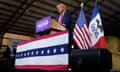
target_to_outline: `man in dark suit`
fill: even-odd
[[[5,57],[7,58],[11,58],[15,57],[16,51],[16,49],[15,49],[13,44],[11,42],[10,45],[6,48]]]
[[[69,44],[70,48],[72,45],[72,33],[73,29],[71,28],[73,28],[72,23],[72,16],[71,18],[72,13],[66,9],[66,6],[62,3],[61,3],[56,6],[58,11],[59,15],[56,16],[56,20],[67,29],[68,29],[69,33],[69,42],[70,46]]]
[[[10,44],[6,49],[4,56],[9,62],[11,67],[14,67],[15,59],[16,51],[16,47],[15,49],[13,43],[10,43]]]
[[[62,3],[61,3],[57,5],[57,7],[59,15],[56,16],[56,20],[66,28],[69,30],[71,30],[72,26],[72,22],[71,13],[70,11],[66,10],[66,6]]]

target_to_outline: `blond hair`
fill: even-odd
[[[64,7],[65,10],[66,8],[65,4],[61,3],[56,6],[58,8],[60,6]]]

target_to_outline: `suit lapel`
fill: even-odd
[[[62,24],[64,24],[65,16],[66,18],[66,12],[67,12],[66,10],[63,16]]]

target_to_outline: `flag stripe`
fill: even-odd
[[[84,38],[87,45],[87,48],[89,48],[91,43],[90,44],[90,40],[89,37],[90,39],[88,32],[89,34],[88,27],[87,29],[86,25],[85,23],[83,29],[82,27],[83,34],[85,38]]]
[[[65,31],[61,31],[56,33],[43,36],[42,36],[35,38],[34,38],[30,40],[25,41],[18,43],[18,46],[26,44],[39,40],[48,39],[46,38],[51,38],[52,36],[52,38],[56,36],[65,34],[69,31],[67,30],[63,30]]]
[[[81,43],[75,35],[75,33],[73,37],[75,43],[76,43],[79,48],[82,49],[84,48]]]
[[[79,35],[78,35],[80,40],[81,39],[82,39],[81,42],[83,44],[83,48],[86,48],[84,43],[84,39],[83,35],[81,31],[78,27],[78,26],[75,28],[76,30]]]
[[[68,65],[68,54],[62,54],[60,55],[56,55],[48,56],[44,56],[30,57],[24,58],[16,59],[16,64],[15,62],[16,67],[18,65]],[[56,59],[57,59],[57,60],[56,61]],[[29,60],[29,61],[28,62],[28,60]]]
[[[39,70],[37,69],[44,70],[67,70],[68,68],[68,66],[66,65],[17,65],[19,66],[15,66],[15,68],[20,69],[28,69],[30,70],[33,69],[31,70],[36,69]]]
[[[46,47],[46,48],[34,48],[32,50],[22,51],[22,52],[18,52],[16,53],[16,59],[19,59],[19,58],[26,58],[26,57],[36,57],[36,56],[50,56],[51,55],[65,54],[65,53],[68,53],[68,44],[64,44],[64,45],[57,45],[57,46]],[[54,49],[58,51],[57,53],[52,52],[54,51]],[[63,52],[60,52],[61,50],[60,48],[62,48],[64,50]],[[41,52],[44,51],[44,53]],[[49,51],[49,53],[46,52]],[[53,49],[53,48],[55,48]]]
[[[83,50],[84,48],[87,48],[87,45],[85,45],[86,44],[85,37],[84,37],[84,34],[86,34],[86,33],[84,33],[84,30],[82,30],[84,27],[83,27],[80,29],[78,27],[74,28],[77,29],[77,33],[79,33],[79,35],[80,37],[79,38],[82,38],[81,42],[82,42],[83,45]],[[77,25],[76,25],[77,26]],[[75,32],[76,32],[76,31]]]
[[[81,30],[79,30],[77,25],[76,24],[77,27],[75,28],[77,33],[78,33],[77,37],[78,35],[78,40],[79,38],[81,43],[82,43],[84,49],[85,47],[85,46],[84,42],[81,41],[84,41],[84,38],[82,33]]]
[[[87,50],[89,47],[88,41],[89,43],[88,39],[85,27],[85,24],[81,31],[83,32],[84,40],[84,41],[86,45]]]
[[[90,35],[87,25],[85,23],[85,29],[87,37],[86,36],[89,47],[91,47],[91,44]]]
[[[74,34],[75,40],[78,40],[76,41],[81,48],[84,48],[84,46],[77,35],[76,34],[75,32]]]
[[[83,33],[84,41],[83,39],[85,46],[85,48],[88,48],[86,40],[86,36],[85,38],[86,35],[84,27],[82,27],[81,29],[82,35]]]
[[[18,45],[17,49],[17,53],[18,52],[34,49],[35,48],[45,48],[47,47],[59,45],[66,44],[68,43],[68,39],[66,38],[68,38],[68,34],[66,34],[68,33],[56,36],[51,37],[44,39],[40,40],[42,39],[39,40],[38,38],[38,40],[29,42],[22,45]],[[42,38],[41,36],[40,38]],[[52,42],[51,43],[51,41],[52,41]],[[34,48],[33,48],[33,47],[34,47]]]
[[[80,33],[77,28],[76,26],[75,31],[75,33],[77,38],[81,44],[84,49],[85,47],[84,43],[83,41],[82,43],[83,39]]]
[[[94,48],[105,48],[105,40],[103,35],[102,37],[100,37],[99,41],[92,47]]]

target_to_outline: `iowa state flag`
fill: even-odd
[[[101,18],[99,13],[97,4],[95,4],[91,18],[91,20],[89,24],[89,28],[90,36],[92,44],[92,48],[105,48],[106,47],[105,43],[104,34],[102,23]]]

